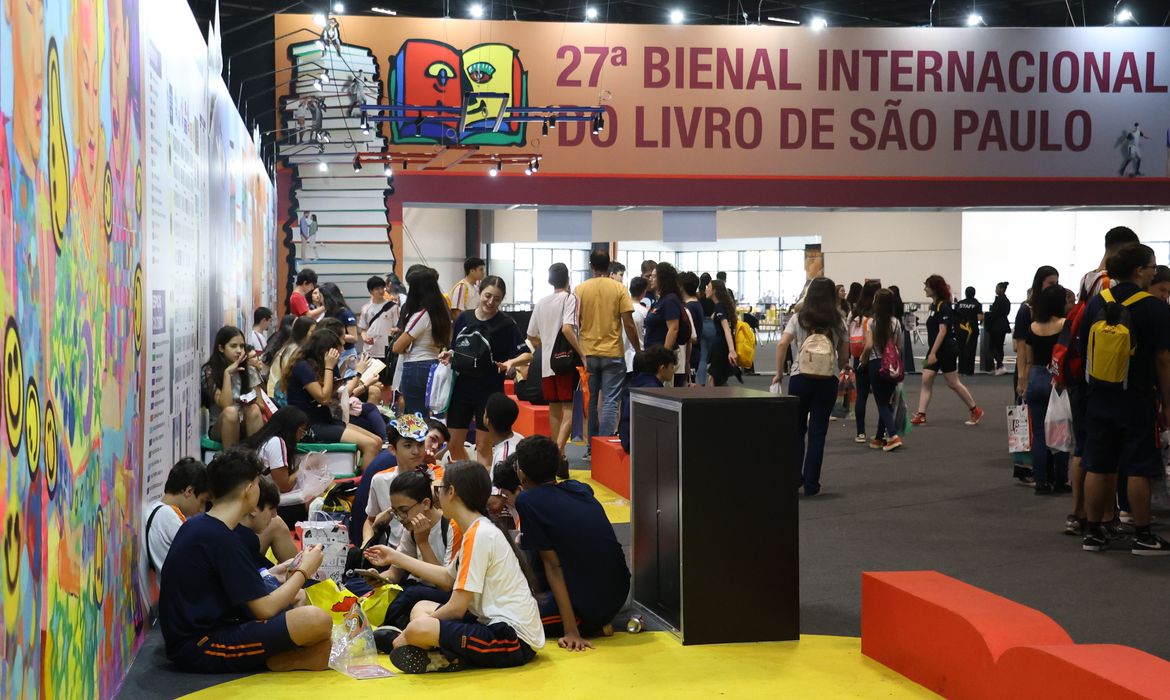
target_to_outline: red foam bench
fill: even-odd
[[[1085,645],[1025,646],[1009,649],[999,658],[995,670],[999,698],[1027,698],[1031,700],[1066,700],[1070,698],[1108,698],[1112,700],[1134,700],[1152,698],[1170,698],[1170,662],[1128,646],[1105,644]]]
[[[506,379],[504,383],[504,391],[505,395],[512,397],[516,397],[514,380]]]
[[[592,437],[591,442],[591,478],[607,487],[629,500],[631,491],[630,464],[630,457],[621,446],[620,439],[616,437]]]
[[[551,432],[548,406],[535,405],[518,399],[519,414],[514,424],[514,430],[524,436],[537,435],[550,436]]]
[[[1009,648],[1023,646],[1073,646],[1072,640],[1064,629],[1049,617],[1036,610],[934,571],[909,571],[905,572],[867,572],[862,574],[862,653],[944,697],[960,700],[1030,696],[997,694],[994,674],[996,663]]]

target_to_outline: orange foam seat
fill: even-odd
[[[535,435],[541,435],[550,436],[549,407],[535,405],[521,400],[517,402],[519,409],[519,413],[514,425],[514,431],[526,436]]]
[[[1073,645],[1071,638],[1054,620],[1036,610],[934,571],[862,573],[862,653],[944,697],[961,700],[1028,696],[996,694],[994,668],[1001,655],[1010,648],[1020,646]]]
[[[592,437],[591,442],[591,478],[609,488],[628,500],[631,492],[630,463],[630,457],[621,446],[620,439],[616,437]]]
[[[513,380],[506,379],[504,383],[504,391],[505,395],[512,397],[516,397],[515,390],[515,385]]]
[[[1071,698],[1108,698],[1112,700],[1134,700],[1152,698],[1170,698],[1170,662],[1131,647],[1107,644],[1091,645],[1023,646],[1009,649],[998,660],[995,671],[998,696],[1004,698],[1027,698],[1031,700],[1067,700]]]

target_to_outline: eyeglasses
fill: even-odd
[[[405,522],[410,516],[411,511],[418,506],[421,505],[421,501],[405,508],[393,508],[393,516],[400,521]]]

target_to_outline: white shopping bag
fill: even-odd
[[[303,550],[318,544],[325,547],[323,561],[314,578],[321,581],[328,576],[341,586],[349,545],[349,538],[346,526],[330,519],[297,522],[296,528],[301,534]]]
[[[1075,448],[1075,441],[1072,422],[1071,407],[1067,392],[1053,388],[1051,392],[1044,425],[1046,443],[1049,450],[1055,452],[1072,453]]]
[[[1028,411],[1025,405],[1019,404],[1007,406],[1008,453],[1030,452],[1031,448],[1031,437]]]
[[[323,494],[333,482],[333,475],[331,471],[324,452],[313,452],[305,455],[299,459],[296,477],[296,485],[293,490],[281,495],[281,505],[307,504]]]

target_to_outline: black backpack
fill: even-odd
[[[487,327],[481,324],[470,324],[462,329],[453,341],[451,348],[452,353],[451,366],[459,375],[473,377],[485,377],[497,372],[488,337],[489,331]]]

